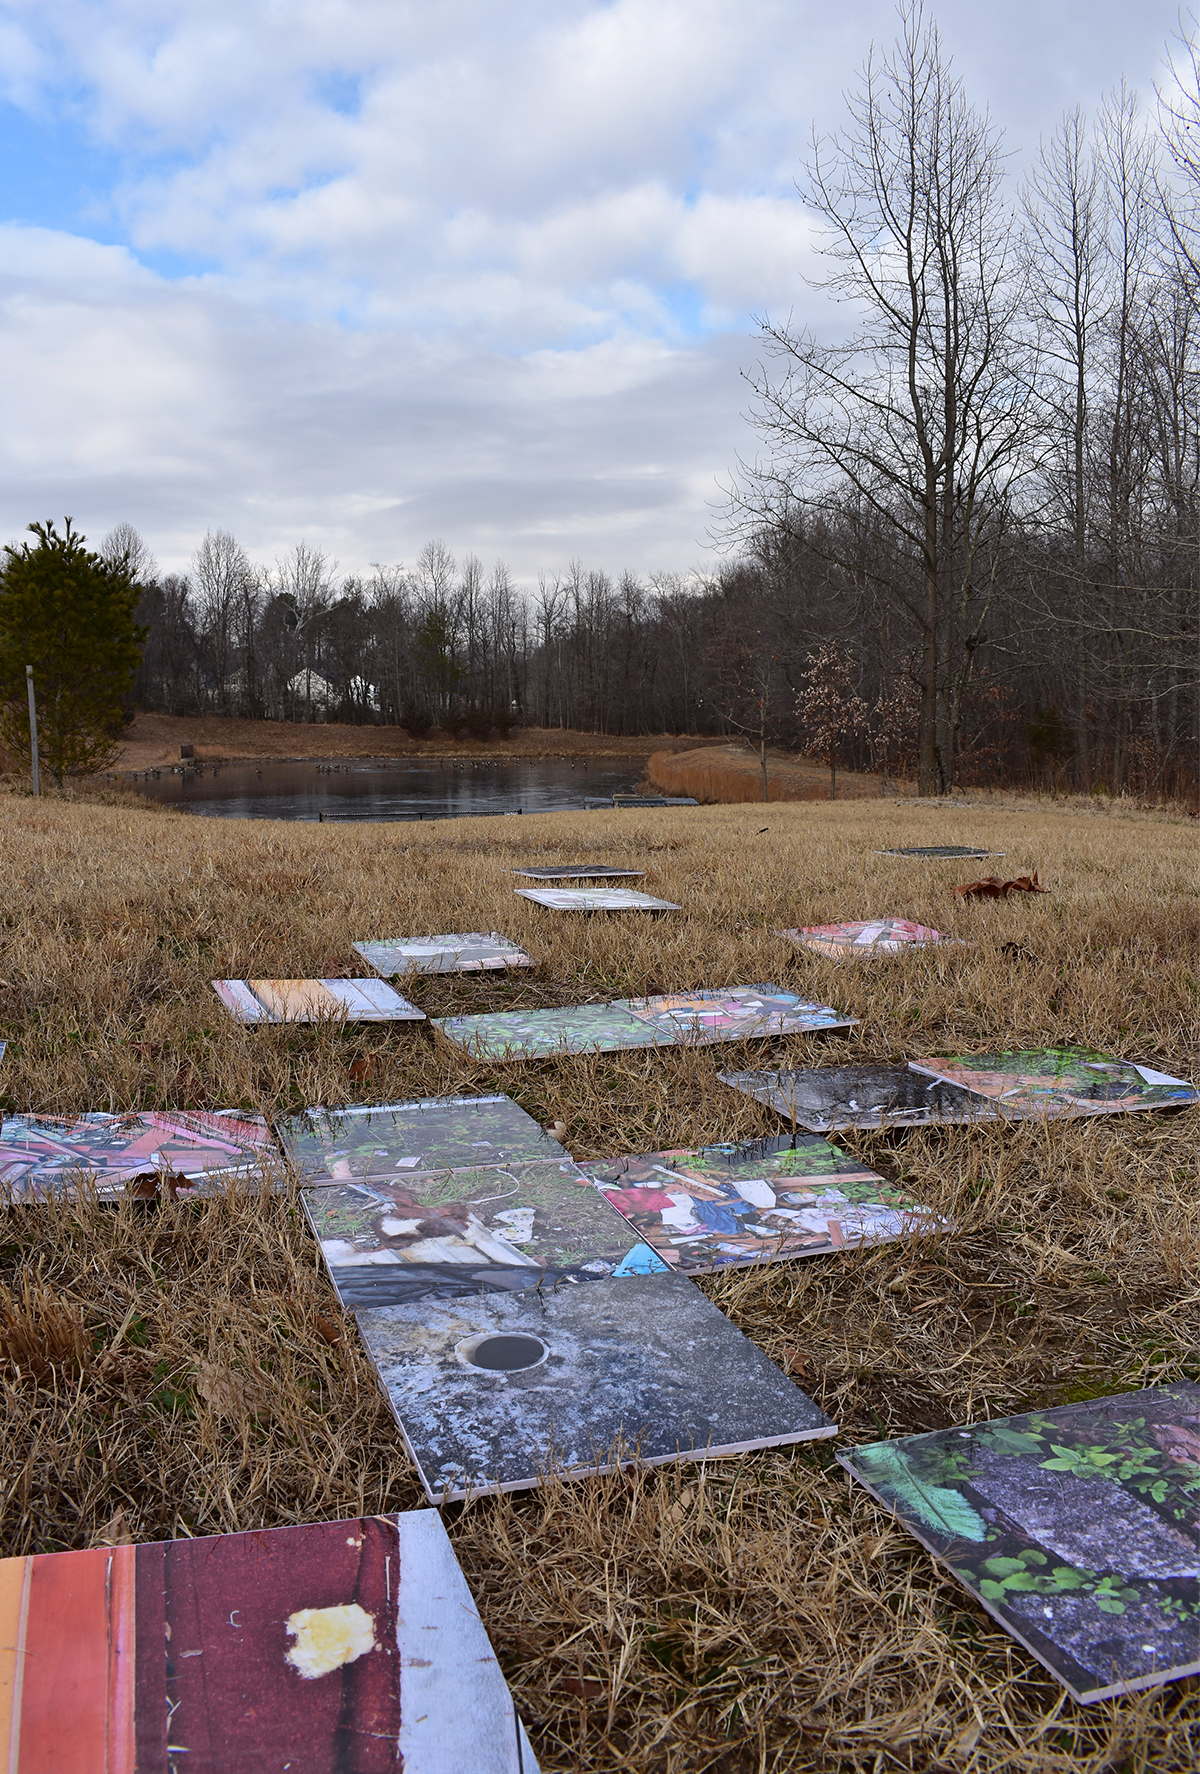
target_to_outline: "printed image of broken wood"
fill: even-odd
[[[1038,871],[1031,874],[1004,881],[995,876],[980,879],[954,888],[953,895],[963,898],[1007,898],[1012,892],[1046,893],[1050,890],[1041,887],[1038,880]]]

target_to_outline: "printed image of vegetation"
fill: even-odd
[[[482,1163],[565,1157],[565,1150],[530,1116],[507,1097],[498,1095],[475,1098],[451,1098],[338,1110],[314,1110],[279,1125],[280,1140],[288,1157],[311,1181],[335,1181],[366,1177],[381,1178],[409,1171],[477,1166]]]

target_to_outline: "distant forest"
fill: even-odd
[[[621,733],[728,733],[835,757],[842,767],[914,771],[924,794],[981,782],[1028,781],[1088,792],[1195,795],[1200,744],[1200,69],[1194,45],[1183,42],[1157,117],[1146,122],[1123,87],[1092,118],[1068,115],[1019,189],[1007,178],[999,133],[971,107],[919,12],[907,13],[894,51],[867,66],[842,135],[816,148],[802,188],[824,246],[824,287],[842,300],[850,331],[832,344],[793,326],[761,322],[758,365],[748,375],[757,454],[731,476],[721,526],[724,560],[708,574],[613,577],[577,561],[530,589],[433,541],[413,564],[337,580],[325,556],[303,542],[270,570],[255,566],[230,534],[209,532],[186,575],[157,576],[135,531],[119,525],[103,546],[138,569],[148,638],[135,692],[140,707],[171,712],[396,723],[419,735],[435,728],[484,735],[519,724]]]

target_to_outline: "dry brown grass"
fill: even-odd
[[[10,799],[3,803],[0,1031],[11,1039],[1,1078],[6,1106],[46,1111],[203,1104],[265,1109],[504,1088],[585,1156],[777,1130],[774,1116],[716,1081],[722,1066],[1078,1039],[1195,1075],[1200,939],[1194,827],[1177,820],[885,803],[711,808],[387,826],[240,824],[145,811]],[[447,1511],[457,1550],[547,1771],[1019,1771],[1192,1770],[1200,1753],[1200,1692],[1195,1681],[1088,1708],[1077,1707],[817,1446],[558,1486]],[[201,1203],[62,1204],[8,1211],[0,1246],[0,1547],[6,1553],[293,1522],[419,1505],[420,1492],[352,1328],[343,1322],[292,1192]],[[1194,1111],[1076,1124],[855,1136],[853,1147],[955,1221],[950,1236],[704,1282],[707,1291],[840,1422],[850,1443],[1200,1373],[1200,1219]],[[418,1028],[241,1028],[221,1012],[211,977],[354,972],[351,937],[492,926],[526,943],[544,963],[532,976],[424,979],[411,993],[430,1012],[600,999],[649,989],[784,979],[863,1018],[853,1038],[480,1065]],[[598,857],[647,868],[646,887],[686,906],[663,920],[560,916],[511,897],[515,862]],[[774,940],[772,928],[892,912],[971,938],[970,946],[842,966]],[[1049,897],[980,906],[953,901],[956,865],[879,859],[877,844],[993,844],[1010,874],[1038,867]]]
[[[730,804],[763,801],[761,767],[757,754],[743,741],[710,744],[694,750],[681,750],[679,745],[653,752],[647,763],[647,780],[661,791],[673,795],[689,795],[704,803]],[[827,801],[830,797],[830,774],[827,766],[815,760],[779,752],[767,752],[768,801]],[[882,795],[883,779],[877,774],[839,771],[837,777],[837,796],[844,801]],[[912,795],[912,785],[891,783],[893,792]]]

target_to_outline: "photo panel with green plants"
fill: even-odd
[[[974,1595],[1079,1701],[1091,1702],[1200,1672],[1200,1384],[1183,1381],[1157,1388],[1107,1397],[965,1427],[858,1446],[836,1456]]]
[[[414,974],[501,970],[511,967],[533,967],[537,962],[518,945],[497,932],[470,932],[412,938],[381,939],[353,943],[353,947],[377,973],[386,978]]]
[[[706,1271],[720,1266],[790,1260],[942,1229],[944,1222],[848,1154],[818,1138],[802,1135],[669,1151],[581,1163],[581,1168],[665,1263],[684,1272]]]
[[[448,1502],[491,1489],[523,1490],[560,1476],[573,1480],[617,1467],[713,1458],[836,1435],[836,1425],[686,1277],[671,1272],[520,1293],[494,1292],[446,1301],[425,1300],[357,1311],[357,1324],[431,1502]]]
[[[1104,1053],[1077,1046],[910,1059],[911,1070],[965,1090],[993,1105],[1002,1116],[1025,1119],[1041,1115],[1066,1118],[1178,1107],[1198,1102],[1200,1095],[1187,1081],[1146,1066],[1129,1063]]]
[[[357,1105],[339,1109],[313,1108],[279,1125],[279,1138],[286,1155],[308,1182],[331,1183],[366,1180],[377,1181],[422,1170],[471,1168],[536,1159],[563,1159],[569,1153],[531,1116],[503,1093],[472,1097],[446,1097],[378,1105]]]
[[[554,1009],[505,1012],[434,1019],[434,1027],[476,1057],[500,1060],[667,1045],[697,1045],[798,1033],[841,1031],[852,1026],[857,1020],[833,1008],[803,1000],[800,995],[769,983]]]
[[[667,1267],[570,1159],[542,1159],[502,1166],[414,1173],[400,1179],[308,1186],[303,1192],[304,1203],[343,1306],[350,1310],[422,1299],[450,1299],[481,1292],[516,1291],[661,1272]]]

